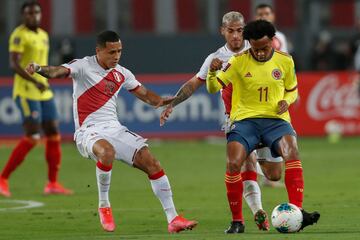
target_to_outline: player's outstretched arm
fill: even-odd
[[[62,66],[40,66],[36,63],[31,63],[27,65],[26,70],[30,75],[37,73],[47,78],[63,78],[68,76],[69,74],[69,69],[66,68]]]
[[[221,70],[223,62],[219,59],[218,58],[214,58],[211,63],[210,66],[209,71],[207,75],[206,83],[207,91],[210,93],[215,93],[219,91],[222,87],[222,86],[218,81],[216,76],[216,72],[219,70]]]
[[[150,90],[146,89],[143,85],[139,87],[134,91],[131,92],[138,98],[144,102],[148,103],[148,104],[157,107],[155,108],[162,106],[170,104],[173,101],[174,97],[166,97],[164,98],[158,95],[154,92]]]
[[[160,116],[160,126],[163,126],[169,117],[172,112],[174,107],[187,99],[202,85],[203,85],[203,81],[199,80],[196,75],[195,75],[181,86],[181,87],[176,94],[174,99],[162,112]]]

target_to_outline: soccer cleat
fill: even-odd
[[[104,207],[98,209],[100,220],[102,226],[105,231],[112,232],[114,231],[116,226],[115,225],[114,220],[112,215],[112,211],[110,207]]]
[[[299,231],[304,229],[306,227],[310,225],[312,225],[318,221],[320,217],[320,213],[316,211],[315,211],[311,213],[306,212],[303,208],[301,211],[303,216],[303,221],[300,229],[299,230]]]
[[[270,227],[268,218],[267,214],[264,210],[260,209],[255,213],[254,218],[255,222],[259,229],[259,230],[268,231],[269,231]]]
[[[11,195],[11,193],[10,193],[7,179],[5,179],[1,177],[0,178],[0,195],[1,195],[5,197],[10,197]]]
[[[192,230],[198,224],[197,221],[192,220],[188,220],[184,218],[181,216],[176,216],[168,225],[168,232],[171,233],[177,233],[184,230]]]
[[[60,184],[61,183],[55,182],[48,182],[44,189],[44,194],[47,195],[69,195],[73,194],[73,191],[69,189],[67,189]]]
[[[243,233],[245,229],[245,225],[240,221],[232,221],[231,224],[228,229],[225,230],[226,235],[227,234],[242,233]]]

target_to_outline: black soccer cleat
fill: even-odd
[[[311,213],[306,212],[303,208],[301,211],[303,216],[303,220],[301,228],[300,227],[299,231],[304,229],[306,227],[310,225],[312,225],[318,221],[320,217],[320,213],[316,211],[315,211]]]
[[[226,234],[243,233],[245,229],[245,225],[240,221],[232,221],[228,229],[225,230],[225,234]]]

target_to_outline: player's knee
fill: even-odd
[[[34,145],[39,143],[41,139],[41,137],[40,133],[33,133],[35,134],[28,135],[25,137],[27,141],[31,142],[33,145],[34,143]]]
[[[103,146],[98,152],[98,156],[104,164],[111,164],[115,158],[115,152],[114,148],[110,145],[105,145],[107,146]]]
[[[266,178],[271,181],[279,181],[281,178],[281,171],[275,170],[271,171],[270,171],[266,173],[264,173]]]
[[[233,160],[229,160],[227,164],[227,170],[231,172],[240,172],[241,170],[241,162],[239,161]]]
[[[289,160],[294,160],[299,159],[299,152],[297,147],[295,146],[291,146],[289,149],[286,159]]]

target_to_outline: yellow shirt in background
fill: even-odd
[[[288,111],[280,115],[277,114],[278,108],[278,102],[285,99],[289,105],[295,101],[297,97],[297,82],[293,60],[291,56],[282,52],[274,51],[272,56],[267,62],[259,62],[253,57],[249,50],[237,55],[235,55],[230,59],[227,67],[216,75],[218,79],[222,81],[226,86],[231,82],[233,86],[232,101],[232,107],[230,117],[232,121],[238,121],[247,118],[279,118],[284,120],[290,122],[290,116]]]
[[[20,62],[20,66],[24,68],[31,62],[35,62],[40,65],[48,65],[49,44],[49,40],[48,35],[45,31],[39,28],[38,27],[37,32],[32,31],[24,25],[20,25],[13,31],[10,37],[9,42],[9,52],[16,52],[22,55]],[[32,83],[24,79],[19,75],[15,74],[14,80],[13,95],[14,98],[18,96],[24,97],[33,100],[46,100],[51,99],[53,96],[52,90],[48,89],[42,92]],[[48,80],[38,74],[34,74],[33,77],[38,81],[48,86]]]

